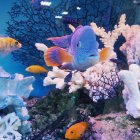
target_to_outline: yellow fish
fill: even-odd
[[[36,74],[43,73],[49,72],[48,71],[48,70],[41,66],[37,65],[33,65],[26,68],[27,73],[28,72]]]
[[[0,54],[7,54],[22,47],[22,44],[20,43],[16,40],[12,38],[8,37],[0,37]]]
[[[77,123],[73,125],[69,128],[67,130],[65,136],[66,139],[71,140],[80,140],[80,139],[88,128],[89,124],[86,122],[80,122],[78,123]]]

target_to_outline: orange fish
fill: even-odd
[[[56,46],[52,46],[54,47],[51,47],[47,49],[46,50],[44,53],[44,59],[47,66],[60,66],[62,63],[67,62],[71,62],[72,60],[72,56],[63,49],[59,47]]]
[[[26,68],[27,73],[28,72],[36,74],[43,73],[49,72],[48,71],[48,70],[41,66],[37,65],[33,65]]]
[[[83,135],[88,128],[89,124],[86,122],[80,122],[78,123],[77,123],[73,125],[69,128],[67,130],[65,136],[66,139],[71,140],[79,140]]]
[[[104,48],[99,52],[99,62],[106,61],[109,57],[111,53],[112,55],[112,48],[108,47]]]

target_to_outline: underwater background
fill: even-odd
[[[140,51],[139,47],[140,33],[140,0],[8,0],[0,0],[0,93],[0,140],[66,140],[112,140],[139,140],[140,138],[140,102],[139,104],[140,96]],[[18,45],[21,43],[23,47],[14,50],[12,45],[3,45],[6,38],[14,39]],[[8,48],[10,52],[1,55]],[[64,63],[69,61],[68,65]]]
[[[130,24],[139,23],[138,9],[138,5],[131,0],[125,0],[121,1],[115,0],[108,0],[102,1],[104,0],[97,1],[91,0],[85,1],[87,0],[78,1],[62,0],[58,1],[52,0],[52,4],[50,7],[40,8],[38,5],[33,8],[31,2],[27,0],[23,1],[19,1],[13,0],[7,1],[1,0],[1,9],[0,7],[1,12],[0,16],[1,20],[0,26],[1,34],[5,34],[14,38],[15,38],[22,43],[24,47],[20,50],[6,56],[6,58],[1,58],[0,62],[4,69],[11,73],[21,72],[25,75],[29,75],[25,70],[26,66],[33,64],[38,64],[45,65],[43,61],[40,54],[36,51],[34,46],[35,42],[39,42],[46,43],[50,46],[50,42],[47,42],[46,39],[48,37],[55,36],[59,36],[71,33],[67,26],[68,25],[65,21],[63,22],[59,19],[55,18],[56,15],[60,16],[63,11],[67,11],[70,13],[65,16],[71,19],[75,19],[79,22],[73,23],[75,26],[80,25],[88,25],[92,21],[96,21],[97,25],[102,26],[107,30],[112,29],[114,25],[117,21],[121,14],[124,13],[130,16],[127,16],[127,23]],[[46,94],[52,87],[44,88],[42,85],[42,78],[40,81],[40,76],[35,76],[38,78],[34,84],[36,88],[31,95],[37,96],[41,96]],[[80,7],[82,9],[77,11],[76,7]],[[1,62],[6,61],[6,64]],[[117,44],[116,49],[118,52]],[[119,54],[121,58],[121,56],[123,55]],[[120,43],[121,45],[121,40]]]

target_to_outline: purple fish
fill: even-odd
[[[90,26],[78,26],[74,32],[70,35],[68,35],[60,37],[49,38],[48,40],[51,40],[55,45],[66,49],[68,53],[72,55],[73,56],[73,60],[72,63],[69,63],[63,66],[64,68],[80,70],[81,71],[83,71],[92,66],[96,64],[99,60],[98,43],[96,40],[96,38],[95,34],[93,30]]]

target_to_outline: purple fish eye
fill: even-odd
[[[80,47],[81,43],[82,42],[78,41],[77,46],[78,47]]]
[[[79,41],[77,44],[77,47],[79,47]]]

